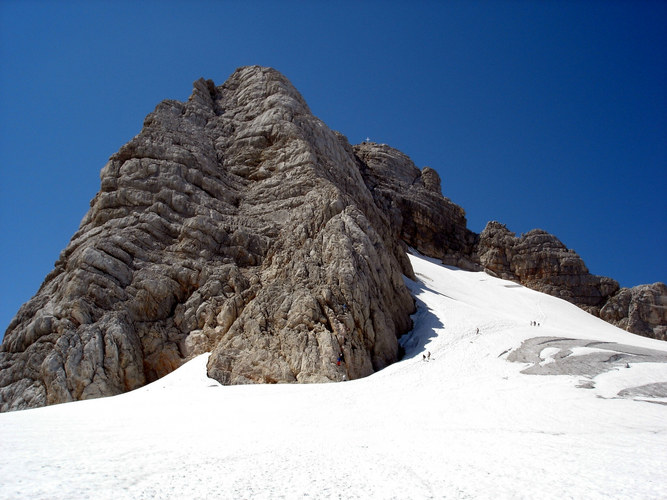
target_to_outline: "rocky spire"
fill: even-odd
[[[410,329],[414,303],[401,277],[412,272],[401,242],[393,238],[389,222],[366,189],[350,144],[312,115],[302,97],[280,73],[269,68],[249,67],[237,70],[221,87],[199,79],[188,102],[164,101],[146,118],[143,130],[110,159],[101,172],[101,188],[78,230],[35,297],[22,307],[8,329],[0,354],[0,403],[3,410],[21,408],[115,394],[131,390],[168,373],[193,356],[210,350],[209,375],[224,383],[340,381],[365,376],[399,359],[398,337]]]

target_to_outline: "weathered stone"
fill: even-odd
[[[607,298],[618,290],[618,283],[608,278],[591,275],[580,257],[572,250],[567,248],[554,236],[544,231],[536,229],[518,237],[501,224],[494,221],[487,224],[480,236],[478,252],[480,262],[484,267],[502,278],[517,281],[529,287],[567,300],[595,313],[605,302]]]
[[[600,309],[600,317],[606,321],[634,333],[662,340],[667,340],[667,286],[663,283],[655,283],[651,285],[640,285],[629,289],[624,287],[616,294],[609,298],[605,305]]]
[[[533,289],[567,300],[613,324],[634,333],[667,341],[667,287],[662,283],[621,289],[615,280],[590,274],[581,258],[572,250],[567,248],[554,236],[541,230],[532,230],[518,238],[502,224],[493,221],[488,223],[480,236],[477,252],[480,263],[489,272],[502,278],[516,281]]]
[[[471,259],[477,235],[468,230],[464,210],[441,195],[440,176],[432,169],[426,166],[421,172],[406,155],[386,145],[365,142],[354,147],[360,169],[377,205],[389,216],[391,225],[394,229],[394,237],[430,256],[441,259],[444,263],[470,269],[478,269]]]
[[[209,374],[224,383],[289,382],[325,382],[365,376],[399,359],[398,336],[409,330],[414,303],[402,280],[402,273],[413,274],[402,243],[394,238],[389,220],[376,205],[364,183],[351,145],[312,115],[302,97],[282,75],[268,68],[252,67],[238,69],[222,87],[199,79],[188,102],[164,101],[146,118],[142,132],[112,156],[101,172],[101,188],[77,232],[36,296],[22,307],[6,333],[0,356],[0,409],[7,410],[121,393],[159,378],[201,352],[211,351]],[[335,361],[342,352],[346,360],[339,367]]]

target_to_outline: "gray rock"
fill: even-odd
[[[112,156],[101,172],[101,188],[79,228],[35,297],[22,307],[7,331],[0,353],[0,409],[4,411],[121,393],[162,377],[195,355],[212,350],[208,374],[224,383],[323,382],[363,377],[399,359],[398,337],[410,329],[414,302],[403,282],[402,273],[413,274],[402,243],[394,238],[389,218],[377,207],[362,178],[351,145],[312,115],[302,97],[281,74],[266,67],[239,68],[222,87],[199,79],[188,102],[164,101],[146,118],[142,132]],[[344,363],[336,362],[342,352]]]
[[[394,230],[394,237],[425,254],[442,260],[444,264],[454,265],[467,269],[480,269],[473,260],[473,250],[477,241],[477,235],[468,230],[464,210],[441,194],[440,178],[436,171],[426,166],[421,172],[406,155],[386,145],[367,142],[353,147],[358,159],[359,167],[376,203],[390,219],[391,226]]]
[[[663,283],[656,283],[649,285],[640,285],[629,289],[624,287],[616,294],[610,297],[600,311],[600,317],[606,321],[634,333],[661,340],[667,340],[667,286]]]
[[[492,220],[481,233],[477,252],[480,262],[484,267],[502,278],[516,281],[533,289],[568,300],[594,313],[605,303],[606,299],[618,290],[618,283],[611,279],[590,274],[583,261],[573,250],[569,249],[554,236],[544,231],[536,229],[518,237],[501,224]]]
[[[622,370],[630,368],[630,364],[653,363],[667,363],[667,353],[663,351],[609,342],[551,337],[535,337],[524,341],[519,348],[512,350],[507,357],[508,361],[529,364],[521,373],[532,375],[573,375],[584,378],[578,382],[577,388],[595,389],[595,377],[606,372]],[[660,398],[667,396],[667,383],[659,382],[624,389],[618,392],[615,397],[626,398],[663,404]],[[587,348],[583,353],[575,353],[575,349]]]
[[[630,363],[667,363],[667,352],[609,342],[603,342],[581,339],[575,339],[552,337],[536,337],[525,340],[520,347],[510,352],[507,361],[531,364],[521,373],[537,375],[573,375],[593,378],[602,373],[623,368]],[[546,349],[554,350],[550,360],[543,359],[540,354]],[[574,348],[588,348],[592,351],[585,354],[573,355]]]

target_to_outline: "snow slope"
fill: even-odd
[[[120,396],[0,415],[0,498],[88,498],[382,498],[667,498],[667,408],[659,394],[618,399],[618,391],[633,386],[667,382],[667,362],[629,363],[593,377],[574,375],[528,375],[520,372],[531,365],[507,360],[526,340],[537,336],[611,342],[667,353],[667,343],[630,335],[593,317],[566,302],[481,273],[471,273],[440,266],[426,259],[410,256],[420,283],[408,282],[418,301],[414,331],[403,339],[406,358],[369,378],[337,384],[240,386],[224,387],[205,376],[206,356],[201,356],[148,387]],[[559,348],[545,343],[536,367],[559,362]],[[570,356],[584,356],[601,350],[583,344],[568,351]],[[430,351],[432,360],[424,362],[421,356]]]

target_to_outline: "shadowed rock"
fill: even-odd
[[[478,238],[476,234],[468,230],[464,209],[442,196],[440,178],[435,170],[425,167],[420,171],[406,155],[386,145],[365,142],[354,147],[363,177],[376,203],[390,219],[395,238],[401,239],[410,246],[429,256],[441,259],[443,263],[467,269],[481,270],[480,266],[474,263],[473,250]]]

